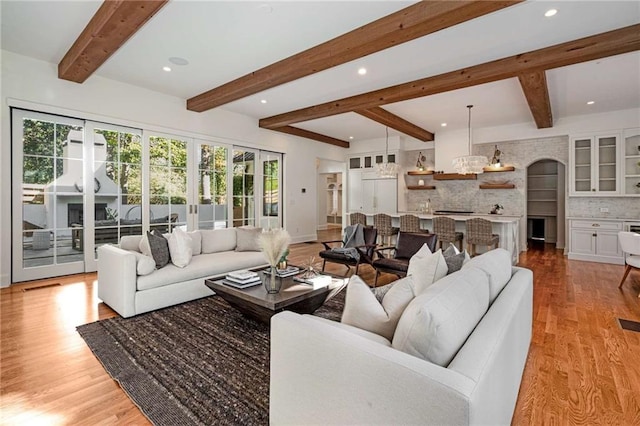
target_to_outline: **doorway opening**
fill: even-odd
[[[535,162],[527,167],[527,242],[529,246],[542,243],[554,244],[556,248],[565,248],[565,165],[556,160],[548,159],[543,159]]]

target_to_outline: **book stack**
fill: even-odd
[[[241,289],[251,287],[260,284],[261,280],[259,274],[255,272],[247,270],[240,270],[236,271],[229,272],[226,276],[222,281],[224,284]]]
[[[286,269],[277,269],[277,273],[279,277],[287,277],[295,275],[299,273],[300,269],[297,267],[289,265]]]
[[[332,282],[331,276],[325,275],[317,275],[312,277],[304,277],[300,276],[298,277],[294,277],[294,281],[305,284],[311,285],[315,289],[329,286]]]

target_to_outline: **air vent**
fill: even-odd
[[[59,283],[52,283],[50,284],[44,284],[37,286],[26,288],[23,289],[23,293],[24,292],[35,290],[38,290],[52,287],[61,286],[61,284]]]
[[[618,319],[619,322],[622,329],[627,330],[638,332],[640,332],[640,322],[622,319]]]

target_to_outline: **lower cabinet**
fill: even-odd
[[[570,250],[568,255],[569,259],[618,264],[624,264],[624,258],[618,242],[618,232],[621,231],[623,226],[622,221],[608,221],[597,219],[592,220],[584,219],[572,219],[569,221],[570,233]]]

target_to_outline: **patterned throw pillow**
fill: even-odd
[[[443,255],[448,268],[447,275],[457,271],[461,269],[464,263],[471,259],[466,251],[460,252],[454,244],[450,243],[449,247],[443,252]]]
[[[167,265],[170,261],[170,255],[168,243],[167,239],[162,236],[162,233],[154,229],[153,233],[147,231],[147,237],[151,251],[152,256],[156,263],[156,268],[159,269]]]

